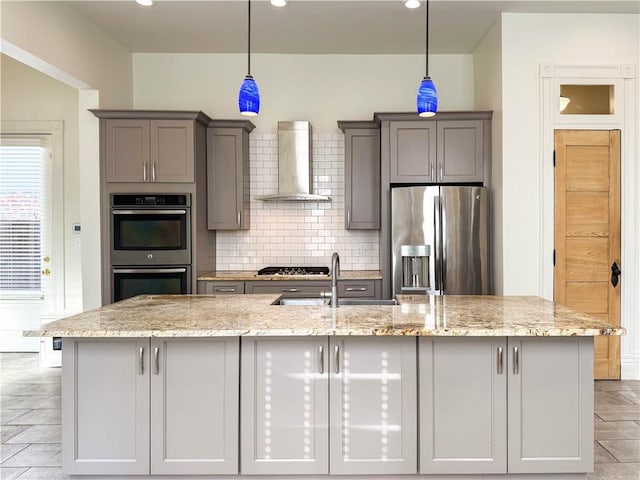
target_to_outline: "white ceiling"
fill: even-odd
[[[425,51],[425,8],[410,10],[404,7],[402,0],[353,0],[349,1],[327,0],[291,0],[286,8],[273,8],[267,0],[253,0],[252,5],[252,53],[305,53],[376,54],[421,53]],[[140,7],[133,0],[85,1],[58,2],[76,10],[133,52],[182,53],[244,53],[247,45],[247,0],[182,1],[160,0],[151,8]],[[493,1],[431,0],[430,5],[430,53],[463,54],[472,52],[501,12],[554,13],[640,13],[640,2],[636,0],[627,1],[605,0],[555,1],[547,0],[529,1],[525,0]]]

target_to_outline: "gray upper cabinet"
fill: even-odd
[[[151,474],[233,474],[238,472],[238,453],[239,395],[238,391],[239,373],[239,338],[220,338],[172,339],[153,339],[151,343]]]
[[[485,338],[471,338],[461,337],[441,338],[421,337],[418,341],[419,346],[420,424],[420,474],[492,474],[505,473],[507,468],[506,406],[507,358],[506,339],[501,337]]]
[[[242,339],[241,358],[241,385],[240,474],[328,474],[328,357],[326,337],[282,338],[265,337],[257,338],[246,337]]]
[[[210,121],[207,131],[207,207],[208,229],[213,230],[237,230],[248,229],[250,225],[249,211],[250,197],[249,172],[249,134],[255,126],[250,122],[246,121]]]
[[[545,338],[509,338],[508,401],[508,472],[513,473],[556,473],[589,472],[593,470],[593,396],[593,339],[589,337],[567,337]]]
[[[194,182],[194,126],[192,120],[157,120],[135,119],[108,119],[105,123],[105,177],[107,182],[163,182],[190,183]]]
[[[389,141],[390,181],[394,183],[409,183],[413,182],[436,183],[436,126],[435,121],[392,121],[389,126],[390,137]]]
[[[375,114],[376,120],[380,123],[382,134],[381,149],[384,166],[388,164],[389,172],[388,181],[393,184],[420,183],[489,183],[491,112],[443,112],[430,119],[420,119],[414,114]]]
[[[357,474],[364,475],[387,474],[415,474],[417,470],[417,410],[416,341],[414,337],[393,338],[367,337],[330,338],[330,474]]]
[[[482,183],[484,179],[484,136],[482,120],[450,120],[448,121],[437,121],[437,170],[436,174],[438,183],[456,183],[475,182]]]
[[[380,229],[380,132],[375,122],[342,121],[337,123],[345,134],[345,229]]]
[[[90,474],[105,474],[136,475],[149,473],[149,431],[150,426],[149,411],[149,339],[85,339],[77,340],[64,338],[63,359],[63,422],[64,428],[62,433],[63,467],[65,474],[75,475]]]

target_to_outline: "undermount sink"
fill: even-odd
[[[314,297],[289,297],[281,296],[272,303],[272,305],[295,306],[330,306],[330,298]],[[347,298],[338,298],[338,306],[373,306],[398,305],[398,301],[395,299],[369,299]]]

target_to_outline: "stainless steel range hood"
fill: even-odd
[[[278,123],[278,193],[256,197],[256,199],[266,201],[330,201],[330,197],[311,193],[312,178],[311,157],[311,141],[312,129],[310,123],[306,121],[287,121]]]

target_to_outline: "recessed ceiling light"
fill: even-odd
[[[270,2],[272,6],[279,7],[283,7],[287,5],[287,1],[285,0],[271,0]]]
[[[154,2],[152,1],[154,0],[135,0],[137,4],[141,5],[142,6],[152,6]]]
[[[420,0],[406,0],[404,4],[406,8],[413,9],[418,8],[420,5]]]

